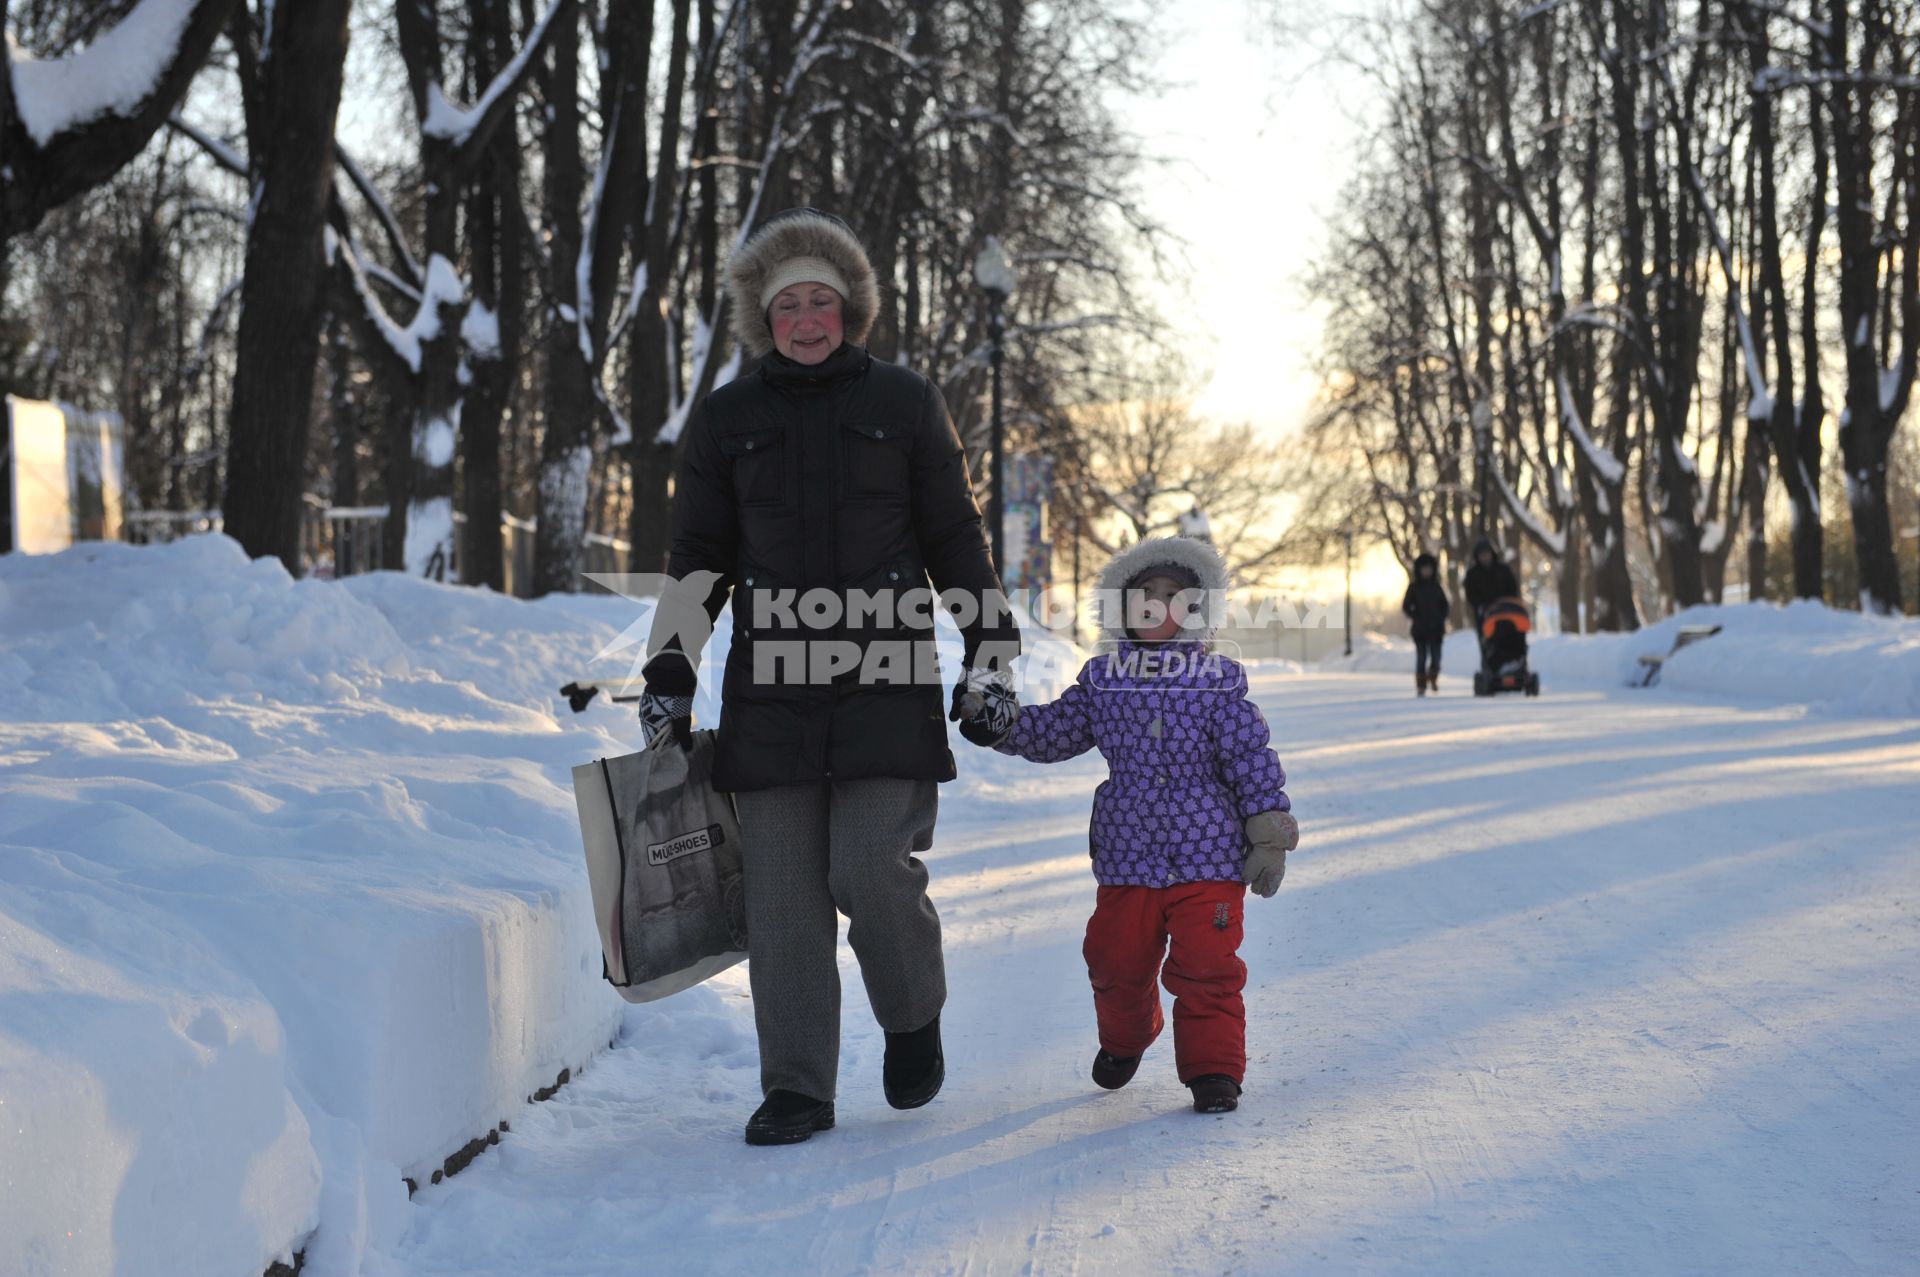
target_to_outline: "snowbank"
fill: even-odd
[[[528,1095],[588,1061],[617,1034],[622,1003],[603,983],[569,780],[573,764],[639,747],[631,709],[599,703],[575,717],[555,692],[564,681],[630,676],[647,634],[651,607],[607,596],[562,596],[530,603],[386,572],[339,582],[293,581],[275,560],[250,561],[233,540],[214,535],[148,548],[92,543],[50,557],[0,556],[0,1118],[0,1274],[186,1273],[250,1277],[304,1247],[309,1277],[351,1272],[405,1228],[406,1177],[425,1183],[448,1156],[518,1112]],[[1086,656],[1070,644],[1031,632],[1020,670],[1027,699],[1057,696]],[[704,678],[696,720],[718,720],[717,678]],[[711,671],[725,660],[731,629],[724,616],[706,657]],[[958,668],[959,637],[942,617],[941,665]]]
[[[1629,634],[1538,636],[1530,646],[1530,659],[1546,686],[1615,687],[1639,682],[1641,654],[1668,655],[1681,626],[1720,624],[1722,633],[1672,655],[1663,665],[1654,695],[1677,692],[1772,704],[1804,704],[1834,713],[1903,717],[1920,716],[1920,621],[1835,610],[1817,602],[1804,600],[1786,604],[1709,605],[1692,608]],[[1328,656],[1321,669],[1369,672],[1407,672],[1413,668],[1412,644],[1408,639],[1369,633],[1356,636],[1354,656]],[[1455,632],[1446,639],[1442,669],[1464,683],[1478,664],[1477,648],[1470,632]]]
[[[250,561],[232,540],[204,536],[153,549],[96,543],[48,557],[0,556],[0,1171],[0,1272],[257,1274],[311,1237],[309,1274],[353,1272],[365,1247],[403,1226],[404,1175],[423,1179],[466,1142],[516,1114],[528,1095],[603,1050],[617,1030],[621,1002],[602,982],[567,771],[577,761],[637,747],[629,718],[601,710],[573,717],[553,690],[571,677],[627,673],[622,662],[592,662],[641,609],[610,597],[541,605],[385,574],[340,583],[291,580],[275,560]]]

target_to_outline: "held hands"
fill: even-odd
[[[983,671],[967,667],[955,685],[949,719],[958,722],[961,735],[971,743],[985,747],[996,745],[1009,734],[1019,713],[1019,705],[1010,670]]]
[[[1298,825],[1290,812],[1275,810],[1259,813],[1245,820],[1245,828],[1252,847],[1243,867],[1243,878],[1254,892],[1263,897],[1271,897],[1277,892],[1285,873],[1286,853],[1298,846]]]
[[[665,736],[673,744],[684,750],[690,748],[692,696],[666,695],[646,690],[639,699],[638,710],[648,748]]]

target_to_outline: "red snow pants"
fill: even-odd
[[[1100,885],[1083,950],[1094,994],[1100,1046],[1117,1057],[1139,1056],[1157,1038],[1164,1024],[1157,981],[1162,980],[1175,999],[1173,1013],[1176,1063],[1182,1083],[1214,1073],[1242,1082],[1246,1066],[1244,990],[1247,968],[1236,952],[1243,938],[1244,882],[1206,881],[1162,887]]]

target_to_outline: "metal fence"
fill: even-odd
[[[388,506],[336,507],[309,493],[304,499],[300,538],[300,575],[324,579],[349,576],[400,566],[386,562],[385,539]],[[219,510],[155,510],[128,512],[124,522],[125,539],[136,544],[163,544],[191,535],[222,531],[223,521]],[[503,514],[501,526],[505,592],[518,597],[532,597],[537,522]],[[593,573],[624,573],[631,558],[627,541],[590,532],[581,553],[581,569]],[[460,542],[467,518],[457,512],[451,579],[458,579]]]

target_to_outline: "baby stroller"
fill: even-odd
[[[1474,691],[1476,696],[1490,696],[1503,691],[1521,691],[1530,698],[1539,694],[1539,675],[1527,669],[1528,634],[1531,628],[1530,611],[1520,599],[1510,597],[1493,601],[1480,616],[1481,669],[1474,674]]]

